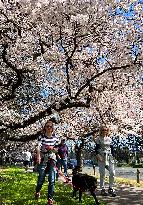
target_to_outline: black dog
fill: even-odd
[[[73,192],[73,197],[76,197],[76,192],[79,191],[79,202],[82,202],[81,197],[82,199],[82,192],[86,191],[90,191],[91,194],[94,198],[97,205],[99,205],[99,203],[95,193],[95,189],[97,188],[97,179],[95,177],[85,174],[80,173],[78,172],[79,168],[80,167],[75,167],[73,170],[72,174],[73,174],[72,178]]]

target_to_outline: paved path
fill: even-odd
[[[109,197],[111,196],[104,197],[99,195],[100,193],[98,192],[97,194],[98,198],[105,202],[109,205],[143,205],[143,188],[135,187],[131,187],[127,185],[119,185],[121,186],[116,186],[116,188],[117,196],[115,197]]]
[[[97,191],[97,194],[98,198],[105,202],[109,205],[143,205],[143,188],[130,186],[131,185],[119,184],[115,184],[115,188],[117,193],[117,195],[116,197],[112,197],[108,196],[106,197],[100,196],[100,191]],[[93,174],[93,169],[91,173],[91,170],[84,168],[83,167],[83,172],[87,172],[85,173],[89,174]],[[108,187],[107,188],[108,190]]]
[[[115,167],[116,178],[117,177],[128,179],[136,180],[137,178],[137,168],[127,167]],[[93,173],[93,167],[91,166],[84,166],[85,173],[86,171],[89,172]],[[143,181],[143,168],[139,168],[140,174],[140,180]],[[95,167],[96,173],[99,173],[99,168],[97,166]],[[109,175],[108,171],[106,169],[105,171],[107,176]]]

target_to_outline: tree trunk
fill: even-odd
[[[78,168],[79,166],[79,171],[82,171],[83,165],[83,148],[82,143],[80,146],[76,145],[75,147],[75,151],[77,163]]]

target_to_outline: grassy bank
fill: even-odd
[[[120,184],[124,184],[132,186],[141,187],[143,188],[143,181],[140,181],[140,183],[137,183],[136,180],[133,180],[121,178],[117,177],[115,180],[116,183]]]
[[[1,169],[0,172],[0,182],[1,186],[0,195],[0,204],[5,205],[34,205],[36,204],[41,205],[45,205],[47,201],[46,199],[47,191],[47,183],[45,182],[42,189],[41,193],[41,197],[38,201],[38,203],[34,198],[34,193],[37,179],[37,175],[34,173],[25,173],[23,169],[17,168],[9,168],[5,169]],[[56,182],[55,193],[54,199],[55,201],[55,205],[79,205],[78,200],[72,198],[72,191],[71,187],[59,182]],[[90,205],[94,204],[94,202],[93,197],[87,196],[88,195],[83,195],[83,201],[82,205]],[[103,203],[101,203],[101,205],[106,205]]]

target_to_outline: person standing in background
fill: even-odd
[[[23,164],[25,168],[26,173],[28,169],[28,168],[30,165],[30,161],[32,157],[31,151],[30,153],[26,148],[25,151],[21,154],[23,154]]]
[[[62,166],[63,166],[64,170],[64,176],[67,177],[68,175],[67,170],[67,166],[68,152],[68,146],[66,145],[66,141],[63,137],[63,139],[61,139],[61,143],[59,144],[57,148],[58,148],[58,156],[60,157],[57,157],[57,163],[58,171],[59,171]],[[57,171],[57,180],[59,176],[59,174]]]

